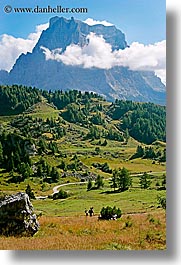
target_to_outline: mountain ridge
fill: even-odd
[[[84,68],[81,66],[76,66],[66,65],[61,62],[50,60],[46,60],[45,56],[41,47],[45,47],[51,50],[57,49],[62,49],[62,53],[68,46],[73,44],[82,47],[88,44],[87,36],[92,32],[99,36],[102,35],[106,42],[112,46],[112,50],[125,49],[128,45],[125,39],[125,35],[118,29],[114,26],[107,27],[102,25],[97,25],[91,26],[81,21],[72,18],[68,20],[62,17],[54,17],[50,19],[50,27],[43,31],[37,43],[33,49],[32,53],[21,54],[10,72],[0,71],[0,84],[5,84],[9,85],[14,84],[19,84],[38,87],[48,90],[53,90],[60,89],[64,90],[77,89],[83,91],[93,91],[100,94],[110,101],[116,99],[123,99],[144,102],[152,102],[158,104],[165,105],[166,99],[165,87],[161,82],[161,81],[153,72],[133,71],[125,67],[120,66],[105,70],[94,67],[90,68]]]

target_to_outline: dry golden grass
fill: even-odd
[[[166,249],[166,228],[165,213],[162,209],[155,212],[150,214],[143,214],[125,215],[120,219],[116,221],[98,221],[97,217],[87,217],[83,216],[77,217],[46,217],[42,216],[39,221],[41,226],[40,230],[34,237],[30,238],[23,237],[19,238],[11,237],[0,237],[0,249],[21,250],[84,250],[149,250]]]

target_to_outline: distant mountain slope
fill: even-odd
[[[24,136],[31,131],[31,126],[27,126],[27,122],[25,118],[26,114],[33,115],[35,119],[37,117],[32,114],[38,113],[42,117],[41,120],[37,120],[38,124],[38,134],[42,129],[44,134],[46,131],[46,123],[56,127],[56,133],[62,133],[61,129],[67,122],[85,128],[88,132],[85,137],[87,139],[98,139],[103,138],[109,140],[113,140],[123,142],[130,136],[139,141],[148,144],[158,140],[166,142],[166,108],[152,103],[138,103],[130,101],[117,100],[113,103],[107,102],[100,96],[92,92],[88,92],[82,93],[77,90],[62,91],[58,90],[52,92],[44,90],[39,90],[35,88],[14,85],[9,87],[0,86],[0,116],[4,115],[5,116],[25,113],[24,119],[23,116],[20,123],[22,126],[21,130],[24,131]],[[58,123],[51,117],[58,117]],[[16,127],[16,122],[12,125]],[[49,131],[53,134],[53,129]],[[45,117],[40,114],[46,114]],[[33,120],[30,118],[31,124]],[[19,122],[19,115],[17,118]]]
[[[158,104],[165,105],[166,99],[165,87],[159,78],[152,72],[132,71],[124,67],[114,67],[108,70],[100,69],[94,67],[90,68],[84,68],[80,66],[70,66],[54,60],[46,60],[41,46],[45,47],[50,50],[59,49],[65,50],[68,45],[75,44],[83,47],[87,42],[87,35],[92,32],[99,36],[102,35],[106,42],[111,44],[113,50],[124,49],[128,46],[126,42],[124,34],[114,26],[107,27],[102,25],[98,25],[90,26],[82,22],[72,18],[68,20],[62,17],[55,17],[50,20],[50,24],[48,29],[42,32],[39,40],[31,53],[23,54],[18,58],[13,68],[9,74],[4,71],[0,71],[0,84],[20,84],[30,86],[35,86],[43,89],[52,90],[60,89],[64,90],[75,89],[83,91],[93,91],[102,95],[108,100],[121,99],[125,99],[143,102],[153,102]]]

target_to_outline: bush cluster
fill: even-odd
[[[58,193],[54,193],[53,196],[53,200],[60,199],[64,199],[68,197],[68,193],[65,191],[61,190],[60,189]]]
[[[103,207],[100,212],[100,219],[108,220],[116,218],[120,218],[122,214],[121,210],[119,209],[121,208],[117,208],[114,206],[113,208],[109,206],[105,207]]]

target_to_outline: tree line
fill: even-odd
[[[130,136],[142,143],[150,144],[157,140],[166,141],[166,108],[152,103],[140,103],[131,101],[117,100],[111,104],[102,104],[105,100],[100,96],[92,92],[83,92],[75,90],[64,91],[60,90],[52,91],[46,91],[20,85],[4,86],[0,85],[0,115],[20,114],[27,110],[34,104],[42,101],[42,98],[46,99],[50,104],[55,105],[59,110],[63,110],[60,114],[64,120],[74,123],[77,123],[89,129],[88,137],[93,137],[98,140],[101,136],[101,132],[95,129],[96,127],[101,125],[104,129],[111,120],[119,120],[119,123],[115,124],[116,129],[108,131],[105,137],[107,139],[120,141],[124,141],[123,137],[128,140]],[[24,125],[24,134],[28,133],[31,127],[27,124],[32,122],[29,119],[28,123]],[[43,131],[44,124],[37,124],[37,132],[40,128]],[[62,132],[55,128],[55,136],[57,134],[61,136]],[[47,120],[47,123],[53,132],[52,125]]]
[[[141,145],[138,145],[135,153],[130,159],[141,158],[145,159],[149,159],[158,160],[160,162],[166,162],[166,148],[165,148],[162,150],[157,150],[152,146],[145,146],[145,147]]]
[[[26,110],[34,104],[40,102],[41,100],[41,94],[40,90],[36,89],[37,88],[27,87],[22,85],[18,85],[6,86],[0,85],[0,103],[1,101],[0,108],[0,115],[4,115],[19,114]]]
[[[130,101],[116,100],[115,99],[115,103],[112,104],[108,110],[107,114],[115,120],[121,120],[119,127],[124,131],[128,130],[130,136],[131,136],[137,140],[146,144],[150,144],[157,140],[166,141],[166,109],[164,106],[160,106],[152,103],[139,103]]]

